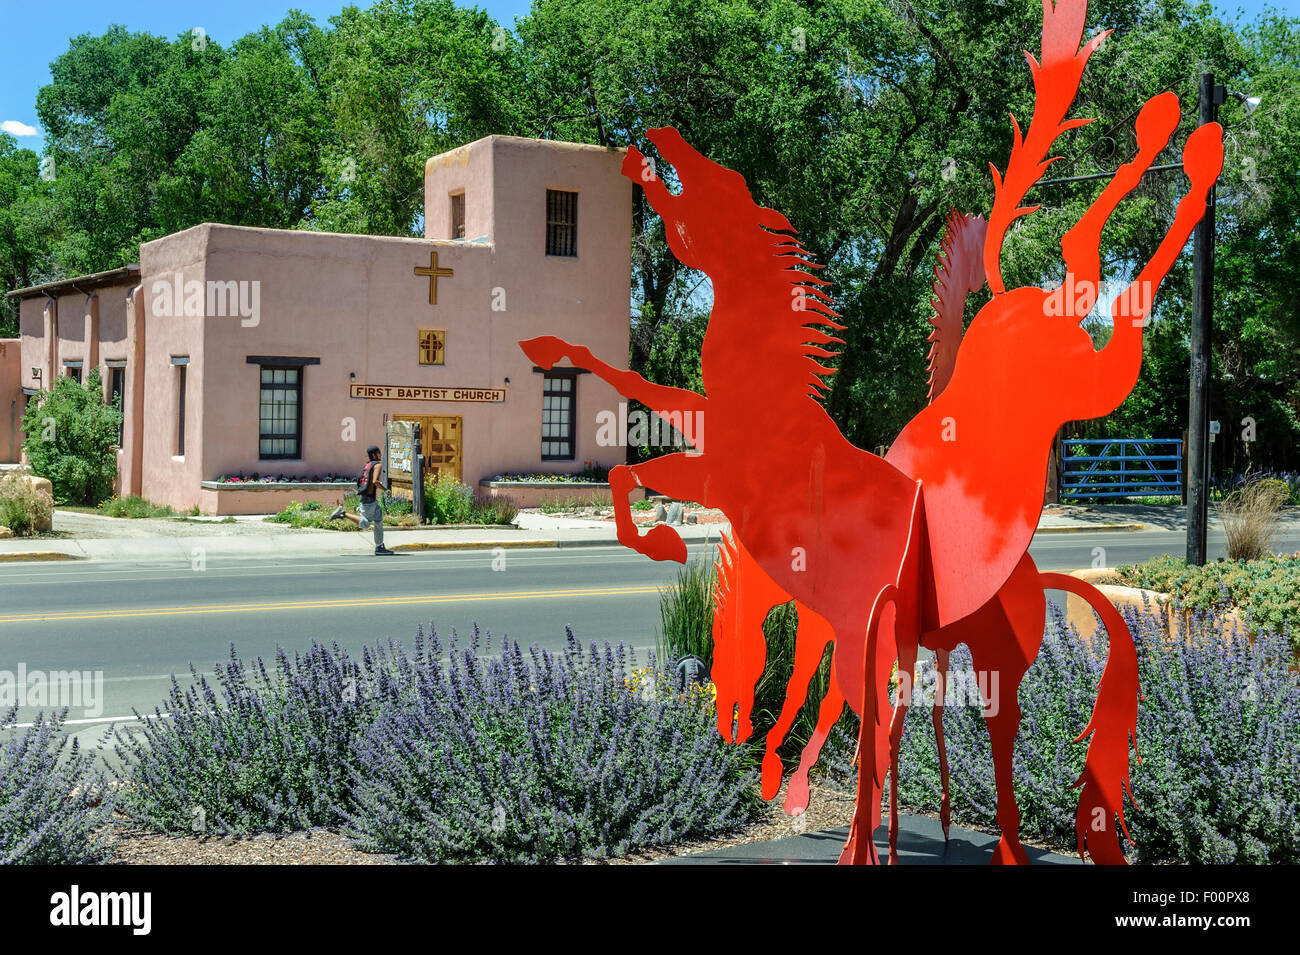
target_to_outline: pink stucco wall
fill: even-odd
[[[0,339],[0,463],[15,463],[21,458],[22,430],[21,425],[24,402],[20,381],[21,357],[21,339]]]

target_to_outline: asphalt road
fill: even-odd
[[[191,660],[203,671],[225,656],[232,641],[243,658],[273,657],[277,644],[291,651],[304,648],[313,639],[337,643],[352,652],[385,636],[408,640],[420,625],[466,634],[475,622],[490,633],[552,648],[562,647],[566,624],[583,640],[622,641],[642,650],[653,647],[661,586],[672,583],[677,566],[657,563],[617,546],[507,550],[505,570],[493,570],[490,551],[411,553],[389,558],[347,556],[248,561],[210,559],[202,572],[185,563],[28,563],[0,565],[0,680],[4,671],[103,671],[102,696],[94,706],[73,706],[69,716],[87,743],[111,720],[130,716],[133,707],[147,713],[165,697],[172,673],[187,677]],[[1174,530],[1039,535],[1031,550],[1042,569],[1072,569],[1097,564],[1115,565],[1184,550],[1184,536]],[[1288,528],[1275,549],[1300,550],[1300,529]],[[1223,554],[1222,536],[1211,534],[1211,556]],[[18,719],[29,720],[36,708],[23,707]],[[704,545],[695,545],[691,557],[704,554]]]

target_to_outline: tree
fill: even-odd
[[[30,150],[18,148],[15,139],[7,133],[0,133],[0,292],[35,285],[51,277],[51,247],[58,230],[57,212],[51,198],[51,186],[39,176],[39,157]],[[0,299],[0,338],[16,337],[19,331],[17,303]]]
[[[671,124],[705,155],[743,174],[757,200],[784,212],[822,264],[847,326],[827,407],[848,437],[864,449],[887,444],[925,402],[926,317],[939,231],[947,211],[985,212],[993,199],[988,163],[1004,166],[1011,142],[1010,113],[1028,121],[1034,96],[1023,50],[1036,50],[1042,15],[1037,3],[978,0],[539,0],[512,31],[449,0],[388,0],[365,9],[348,7],[323,28],[299,13],[223,48],[111,29],[102,36],[74,38],[37,102],[59,178],[43,211],[54,210],[59,225],[22,240],[39,262],[44,240],[59,274],[106,269],[135,259],[138,242],[204,221],[398,235],[421,233],[423,163],[429,156],[495,132],[647,149],[646,129]],[[1114,33],[1092,58],[1072,114],[1097,120],[1062,137],[1050,177],[1109,173],[1133,153],[1133,120],[1144,101],[1167,88],[1180,93],[1185,120],[1158,163],[1175,163],[1195,119],[1196,73],[1211,68],[1228,87],[1264,97],[1264,105],[1248,117],[1234,100],[1223,107],[1228,149],[1220,199],[1218,302],[1216,307],[1214,413],[1237,429],[1243,417],[1257,420],[1258,442],[1221,451],[1235,462],[1297,465],[1300,407],[1296,288],[1300,286],[1300,204],[1294,171],[1300,163],[1300,36],[1295,19],[1270,16],[1238,29],[1188,0],[1095,0],[1089,21]],[[709,284],[670,255],[658,216],[635,190],[630,366],[653,378],[680,384],[698,374],[697,327],[712,303]],[[1148,369],[1126,405],[1105,421],[1079,424],[1087,433],[1175,435],[1185,415],[1190,256],[1183,256],[1158,295],[1148,342]],[[1018,222],[1003,247],[1007,286],[1050,283],[1063,277],[1058,241],[1103,187],[1092,182],[1039,187],[1030,198],[1043,208]],[[1108,222],[1101,249],[1108,276],[1125,282],[1155,249],[1186,186],[1180,174],[1152,174]],[[671,183],[673,171],[650,149],[660,174]],[[968,317],[987,299],[974,295]],[[6,239],[0,218],[0,269]]]
[[[84,385],[67,376],[59,376],[50,390],[29,399],[23,418],[24,448],[33,472],[51,480],[56,502],[81,505],[95,505],[112,495],[116,472],[116,446],[122,415],[119,409],[105,403],[98,368],[92,368]]]
[[[514,42],[488,15],[477,9],[462,9],[449,0],[393,0],[362,10],[350,6],[332,20],[326,76],[329,92],[330,119],[336,136],[327,157],[327,194],[312,210],[321,228],[365,234],[416,235],[422,232],[424,163],[429,157],[491,134],[525,134],[518,112],[523,83]]]

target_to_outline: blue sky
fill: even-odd
[[[174,0],[142,0],[133,3],[122,0],[0,0],[0,121],[7,132],[20,133],[31,127],[36,135],[19,135],[19,144],[40,152],[42,141],[35,111],[36,92],[49,81],[48,64],[67,48],[70,37],[83,33],[100,34],[112,23],[122,23],[131,30],[173,36],[201,26],[214,41],[225,45],[264,24],[277,22],[289,8],[296,7],[323,23],[349,3],[339,0],[286,0],[281,7],[273,0],[227,0],[217,3],[178,3]],[[1268,5],[1292,14],[1300,14],[1300,0],[1219,0],[1214,5],[1231,16],[1240,10],[1245,19],[1252,19]],[[484,0],[460,5],[481,7],[501,23],[508,24],[527,13],[530,0]],[[352,5],[369,6],[373,0],[354,0]]]

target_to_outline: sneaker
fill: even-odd
[[[329,515],[329,520],[335,520],[343,518],[346,512],[344,506],[339,506]]]
[[[396,553],[384,546],[380,546],[375,549],[375,556],[386,556],[393,555]]]

